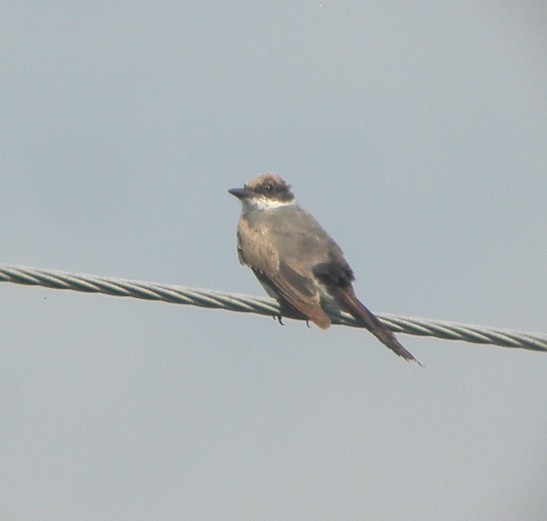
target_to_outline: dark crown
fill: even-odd
[[[266,173],[249,181],[245,184],[245,188],[257,194],[263,195],[267,198],[283,201],[290,201],[295,198],[290,189],[290,185],[287,185],[285,181],[277,175],[273,173]]]

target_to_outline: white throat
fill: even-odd
[[[297,205],[295,198],[290,201],[282,201],[268,198],[264,197],[250,197],[242,200],[242,212],[245,213],[252,210],[268,210],[283,207],[293,206]]]

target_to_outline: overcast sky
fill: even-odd
[[[48,2],[5,3],[0,20],[0,239],[4,263],[265,295],[250,271],[239,265],[234,244],[240,203],[225,191],[262,172],[275,171],[291,184],[298,200],[338,240],[357,276],[356,291],[372,310],[547,333],[547,8],[544,1],[456,2]],[[380,520],[543,520],[547,514],[547,354],[399,335],[401,340],[425,365],[424,369],[398,359],[366,331],[338,326],[325,331],[290,320],[282,328],[270,318],[4,283],[0,285],[0,518],[24,520]]]

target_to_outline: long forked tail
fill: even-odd
[[[385,345],[395,353],[408,361],[412,361],[422,365],[398,340],[394,334],[385,326],[381,323],[379,319],[369,310],[365,306],[356,296],[351,284],[345,288],[338,288],[338,294],[340,301],[346,310]]]

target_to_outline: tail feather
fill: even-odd
[[[338,293],[339,299],[344,308],[367,329],[381,341],[381,342],[395,353],[408,361],[412,361],[422,365],[398,340],[394,334],[369,310],[366,307],[356,296],[351,285],[347,287],[338,289]]]

